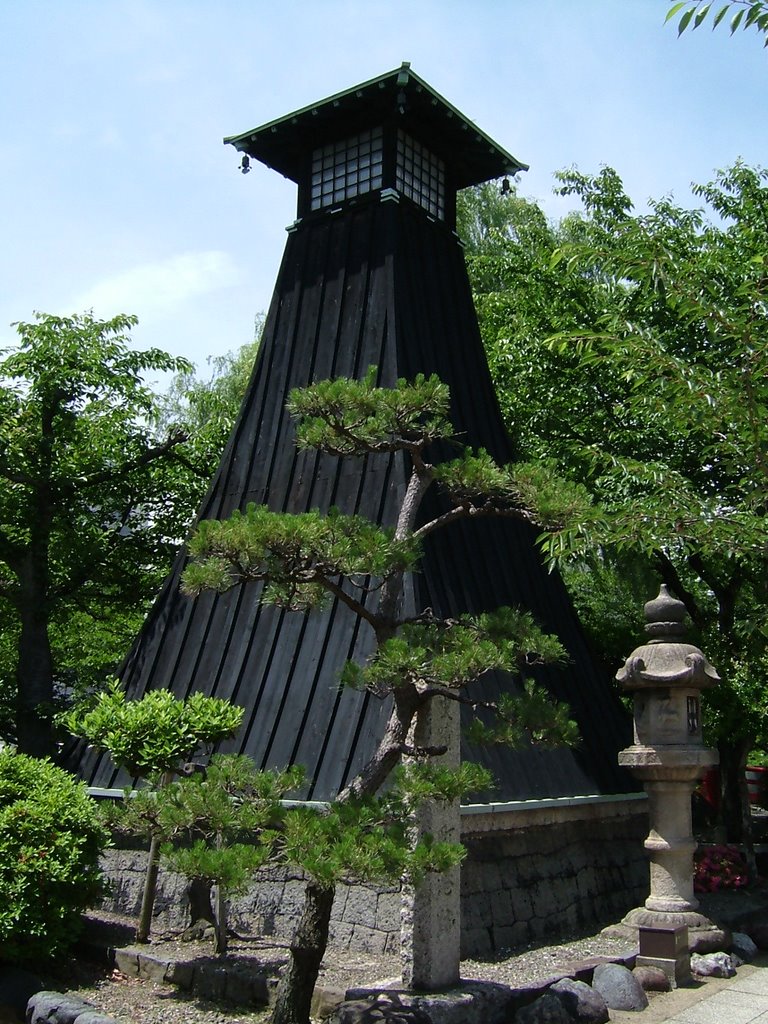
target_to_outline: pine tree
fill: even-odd
[[[289,515],[251,504],[225,521],[202,521],[190,542],[191,559],[182,582],[188,595],[254,582],[263,583],[263,600],[288,610],[308,611],[333,595],[372,628],[377,645],[366,665],[348,664],[343,681],[391,699],[391,713],[377,750],[355,779],[338,795],[329,812],[343,818],[373,799],[404,757],[419,766],[446,752],[446,746],[419,747],[413,740],[415,723],[435,699],[468,704],[496,717],[478,728],[483,739],[553,745],[575,741],[576,728],[564,706],[556,704],[532,681],[495,703],[467,695],[466,686],[493,671],[518,675],[534,664],[563,663],[566,655],[557,639],[541,631],[527,612],[509,608],[445,620],[426,608],[406,620],[399,611],[408,573],[416,570],[426,536],[461,519],[502,516],[540,522],[548,520],[547,506],[559,509],[584,500],[580,488],[548,495],[546,478],[531,479],[531,471],[498,466],[485,451],[474,452],[457,444],[449,418],[449,389],[435,376],[398,381],[394,388],[377,387],[375,367],[362,380],[334,379],[291,392],[287,408],[298,418],[297,446],[345,458],[402,453],[411,463],[408,484],[393,530],[336,510]],[[274,1018],[275,1024],[308,1024],[311,996],[327,943],[335,884],[350,866],[316,839],[302,850],[297,832],[293,856],[308,872],[305,907],[291,944],[291,959],[282,978]],[[421,523],[424,496],[435,486],[444,496],[439,515]],[[459,795],[463,783],[455,781],[450,795],[444,768],[441,792],[427,793],[444,799]],[[459,453],[455,458],[437,462],[435,453],[445,450],[447,441]],[[410,794],[423,785],[424,774],[414,773],[410,780]],[[537,496],[537,516],[527,507],[533,487]]]

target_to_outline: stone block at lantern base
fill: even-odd
[[[640,907],[629,912],[619,924],[609,926],[603,930],[603,934],[613,937],[639,941],[640,928],[655,930],[686,927],[688,931],[688,946],[690,952],[711,952],[728,949],[731,943],[731,933],[726,929],[720,927],[704,915],[694,911],[663,912],[650,910],[645,907]]]
[[[636,966],[658,967],[666,974],[672,988],[688,983],[691,979],[688,929],[686,925],[671,927],[654,928],[640,925],[638,929],[639,954],[636,959]]]

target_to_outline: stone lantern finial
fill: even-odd
[[[646,621],[645,632],[658,643],[663,638],[683,640],[687,632],[684,620],[686,612],[684,603],[670,595],[667,585],[662,583],[658,597],[645,603],[644,610]]]

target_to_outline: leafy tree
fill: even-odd
[[[596,504],[581,507],[565,529],[553,531],[543,544],[551,559],[590,558],[595,551],[608,551],[610,559],[642,558],[684,601],[704,647],[725,680],[709,697],[709,724],[720,751],[729,828],[733,839],[748,831],[743,763],[752,744],[768,744],[768,719],[765,713],[766,600],[768,596],[765,519],[768,382],[766,319],[768,196],[766,172],[737,164],[694,192],[710,211],[682,209],[667,198],[653,202],[649,213],[637,216],[617,174],[608,167],[594,177],[571,171],[559,175],[562,191],[581,200],[584,213],[570,216],[557,230],[559,245],[542,247],[529,258],[562,280],[563,294],[570,295],[579,280],[589,296],[589,319],[585,325],[580,304],[557,327],[553,341],[543,320],[531,333],[518,332],[521,317],[527,316],[532,300],[513,273],[505,276],[506,302],[518,318],[483,324],[493,347],[501,339],[512,366],[522,359],[547,368],[555,415],[540,412],[546,384],[538,370],[519,377],[514,406],[507,405],[512,430],[524,438],[527,455],[539,456],[546,451],[560,472],[586,483]]]
[[[259,346],[265,318],[261,314],[256,317],[254,339],[236,350],[207,360],[213,371],[208,379],[202,379],[193,367],[188,366],[174,376],[167,392],[158,398],[152,425],[161,433],[181,427],[195,441],[195,463],[209,466],[209,471],[205,480],[191,476],[184,481],[185,490],[182,496],[186,507],[196,510],[200,505],[212,473],[220,458],[240,409],[252,371]]]
[[[466,246],[467,263],[483,339],[501,407],[520,458],[541,461],[553,456],[560,463],[573,435],[589,429],[597,414],[607,418],[622,383],[594,369],[585,381],[583,369],[560,353],[551,353],[541,341],[562,331],[594,327],[612,300],[612,285],[597,274],[585,274],[553,258],[563,245],[581,238],[587,226],[582,218],[568,217],[557,223],[550,222],[535,203],[512,192],[501,194],[497,183],[491,182],[459,193],[459,234],[471,240]],[[603,201],[588,223],[591,238],[600,231],[610,233],[610,219],[627,213],[618,175],[606,168],[600,175],[599,186]]]
[[[583,273],[578,266],[559,257],[566,245],[590,237],[595,243],[611,237],[612,223],[628,214],[631,206],[616,172],[607,167],[595,178],[594,191],[602,197],[597,204],[590,197],[589,216],[571,215],[552,223],[534,202],[491,182],[458,193],[458,229],[465,246],[468,269],[485,348],[497,394],[518,458],[578,481],[589,479],[589,463],[582,456],[591,439],[613,428],[623,406],[624,383],[608,364],[583,366],[576,354],[547,346],[547,339],[562,332],[594,329],[623,288],[597,272]],[[642,635],[642,604],[659,583],[645,557],[629,551],[615,552],[597,544],[573,560],[562,560],[559,567],[597,660],[613,673]]]
[[[740,27],[744,30],[752,27],[764,36],[764,46],[768,46],[768,4],[763,0],[730,0],[726,3],[715,5],[709,0],[684,0],[673,4],[668,10],[665,21],[669,21],[680,14],[678,25],[678,36],[688,29],[696,29],[712,15],[712,29],[716,28],[726,17],[732,9],[736,12],[730,20],[730,31],[732,36]]]
[[[18,345],[0,353],[0,594],[0,605],[7,627],[2,646],[3,734],[26,752],[42,755],[54,752],[50,713],[57,687],[98,677],[122,655],[125,641],[162,578],[175,545],[185,532],[190,513],[175,500],[179,477],[206,471],[195,465],[185,432],[170,427],[161,438],[148,425],[155,411],[155,397],[143,378],[148,371],[185,371],[190,364],[154,349],[142,352],[129,347],[127,333],[137,320],[128,315],[101,322],[88,313],[67,318],[38,314],[35,323],[18,323]]]
[[[149,782],[154,791],[166,787],[198,748],[212,746],[235,733],[242,720],[243,710],[223,700],[197,693],[184,700],[177,699],[167,690],[151,691],[139,700],[129,701],[116,683],[106,690],[101,691],[90,704],[81,704],[62,716],[60,721],[73,735],[84,738],[96,749],[107,752],[116,766],[125,769],[134,777]],[[138,942],[148,942],[151,925],[163,832],[155,815],[145,815],[146,830],[151,841],[143,896],[136,937]],[[150,805],[155,802],[154,793],[149,797]],[[147,809],[145,799],[140,807]]]
[[[529,664],[561,661],[565,654],[556,639],[541,632],[526,613],[510,609],[452,620],[436,619],[428,609],[405,621],[400,610],[408,574],[417,569],[422,544],[431,533],[465,517],[492,516],[529,518],[524,497],[531,484],[530,474],[496,466],[486,453],[462,450],[456,459],[437,463],[431,455],[439,441],[453,440],[447,387],[434,376],[398,381],[395,388],[377,388],[375,368],[361,381],[345,379],[322,381],[290,394],[288,408],[298,417],[297,444],[344,458],[396,454],[410,462],[409,484],[394,529],[385,529],[358,516],[348,516],[336,511],[290,515],[251,505],[224,521],[201,521],[189,544],[193,558],[184,574],[184,589],[193,596],[208,588],[220,590],[252,581],[264,584],[263,599],[289,610],[305,611],[333,595],[373,630],[377,649],[366,665],[348,665],[344,680],[392,700],[392,711],[379,746],[367,764],[330,807],[344,825],[349,806],[358,807],[375,796],[405,754],[421,762],[446,751],[445,745],[428,748],[416,746],[411,729],[434,699],[465,703],[497,713],[497,728],[488,727],[485,735],[504,740],[523,736],[543,744],[574,740],[576,733],[565,708],[552,704],[532,683],[495,704],[465,694],[466,685],[492,671],[521,674]],[[312,991],[325,949],[339,864],[317,840],[309,817],[293,840],[305,847],[300,860],[309,870],[305,907],[291,945],[291,960],[283,976],[274,1017],[276,1024],[307,1024]],[[432,486],[443,493],[443,511],[433,519],[418,523],[423,499]],[[352,857],[359,844],[345,844]],[[580,499],[577,487],[566,491]]]
[[[768,724],[762,699],[766,648],[765,603],[768,592],[765,519],[768,380],[765,253],[768,240],[768,192],[766,172],[736,165],[694,191],[720,219],[709,223],[701,212],[681,210],[668,200],[656,202],[648,216],[626,219],[615,246],[589,253],[583,246],[570,252],[584,269],[596,266],[626,283],[626,298],[600,323],[601,334],[563,342],[586,365],[613,365],[626,383],[624,407],[634,421],[635,440],[620,447],[610,436],[592,444],[590,453],[595,490],[607,515],[592,534],[615,546],[644,551],[685,603],[707,649],[730,684],[716,689],[710,704],[727,789],[730,833],[737,839],[748,820],[743,766],[753,742],[768,742]],[[746,665],[752,684],[747,690],[735,681],[744,679]],[[580,194],[582,183],[575,179],[564,186]]]

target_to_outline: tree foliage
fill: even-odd
[[[235,733],[242,721],[243,709],[221,699],[195,693],[181,701],[168,690],[150,691],[139,700],[128,700],[118,683],[98,693],[91,702],[78,705],[59,720],[73,735],[84,738],[93,748],[108,752],[115,766],[126,769],[132,776],[144,779],[175,771],[201,747],[212,746]]]
[[[678,23],[678,36],[689,29],[693,30],[710,21],[714,30],[726,19],[732,36],[740,27],[743,31],[752,27],[764,37],[764,46],[768,46],[768,4],[763,0],[730,0],[726,3],[714,3],[709,0],[681,0],[670,7],[665,18],[667,22],[679,16]]]
[[[209,887],[216,886],[215,949],[220,956],[225,956],[228,948],[228,902],[231,897],[246,890],[256,871],[268,861],[276,859],[275,846],[279,827],[286,812],[281,799],[302,782],[303,772],[297,766],[282,772],[259,772],[247,755],[213,755],[204,771],[176,780],[156,794],[139,794],[127,804],[125,817],[133,818],[142,828],[142,819],[154,819],[153,827],[165,839],[160,854],[171,869]]]
[[[13,715],[3,723],[3,733],[29,752],[45,753],[53,751],[49,717],[56,686],[88,681],[112,668],[165,571],[174,546],[186,530],[190,512],[174,499],[179,477],[204,471],[195,462],[185,431],[170,427],[161,437],[149,426],[157,403],[144,377],[149,372],[183,370],[190,365],[158,350],[136,351],[130,347],[127,334],[137,319],[127,315],[100,322],[89,313],[66,318],[40,314],[34,323],[18,323],[19,343],[0,354],[0,592],[0,603],[9,623],[0,671],[5,707]]]
[[[81,928],[81,913],[104,893],[104,885],[99,866],[99,856],[108,843],[108,836],[83,785],[74,781],[68,773],[45,760],[38,760],[6,750],[0,750],[0,961],[32,963],[37,967],[41,958],[46,959],[65,952],[75,940]]]
[[[767,307],[768,193],[766,172],[738,163],[693,192],[705,209],[686,209],[667,198],[651,201],[648,213],[635,214],[618,175],[608,167],[595,176],[568,170],[558,176],[560,191],[581,201],[582,211],[551,227],[543,220],[521,248],[518,222],[531,223],[530,211],[513,203],[505,242],[471,258],[481,323],[501,392],[515,391],[504,404],[511,428],[529,458],[547,455],[560,473],[587,485],[593,501],[575,509],[566,527],[549,532],[542,544],[550,558],[595,564],[596,551],[612,562],[649,565],[685,602],[703,645],[727,681],[711,694],[709,722],[729,776],[738,777],[738,765],[727,768],[736,750],[741,760],[753,740],[768,743],[768,721],[756,693],[765,686],[766,616],[766,476],[768,385]],[[528,289],[520,275],[521,262],[533,284]]]
[[[153,429],[161,435],[171,429],[183,429],[194,442],[195,463],[207,468],[204,479],[191,475],[178,479],[176,499],[189,510],[188,521],[199,507],[231,432],[247,389],[259,345],[265,317],[258,315],[255,322],[254,338],[237,349],[209,359],[210,375],[203,378],[197,369],[187,364],[174,375],[166,392],[158,396],[152,420]]]
[[[200,748],[210,747],[234,734],[242,721],[243,709],[224,700],[196,693],[182,701],[166,690],[151,691],[138,700],[129,700],[116,682],[86,703],[82,703],[60,718],[61,724],[73,734],[84,739],[96,749],[108,753],[117,767],[126,769],[135,777],[149,784],[149,796],[142,797],[134,810],[155,806],[158,792],[170,784],[175,773],[183,769],[183,763]],[[155,815],[145,815],[143,821],[150,846],[144,890],[136,937],[140,943],[148,940],[154,903],[163,829]]]

